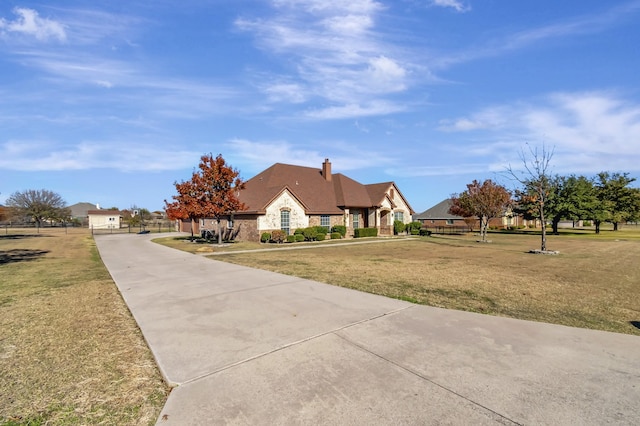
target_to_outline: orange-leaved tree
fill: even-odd
[[[218,229],[218,243],[222,243],[222,236],[220,228],[220,221],[222,217],[236,211],[241,211],[246,209],[243,203],[239,201],[239,191],[244,188],[244,182],[239,176],[239,172],[228,164],[220,154],[214,158],[211,154],[202,156],[198,168],[193,174],[191,180],[175,184],[178,195],[173,196],[174,202],[169,203],[165,200],[167,214],[172,219],[190,219],[192,223],[191,233],[193,237],[193,221],[202,218],[213,218],[217,221]]]
[[[193,179],[199,189],[200,203],[202,217],[213,218],[217,221],[218,244],[222,244],[222,235],[220,227],[220,221],[222,217],[233,212],[245,210],[246,206],[239,200],[239,191],[244,188],[244,182],[239,176],[239,171],[229,166],[220,154],[214,158],[211,154],[201,156],[201,161],[199,165],[200,172],[194,173]]]
[[[489,222],[492,218],[499,217],[504,211],[511,201],[511,197],[509,191],[503,186],[493,182],[489,179],[481,183],[476,180],[467,185],[467,190],[460,194],[454,194],[451,198],[452,203],[450,208],[449,213],[467,218],[468,217],[477,217],[480,221],[482,241],[486,241],[487,230]]]
[[[174,201],[170,203],[165,200],[165,210],[169,219],[174,220],[191,220],[191,234],[192,240],[194,235],[193,228],[193,222],[200,217],[201,213],[198,198],[198,191],[193,181],[191,179],[190,181],[174,182],[178,194],[173,196],[172,197]]]

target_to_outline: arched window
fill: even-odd
[[[280,213],[281,230],[285,232],[287,236],[288,235],[290,234],[290,210],[286,210],[282,209]]]

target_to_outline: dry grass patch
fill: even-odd
[[[117,289],[101,261],[91,236],[85,231],[67,234],[42,231],[39,235],[9,236],[0,235],[0,405],[0,424],[90,424],[133,425],[154,423],[166,399],[167,391],[150,352]]]
[[[539,236],[492,234],[492,244],[478,244],[473,236],[456,236],[424,238],[375,244],[325,247],[314,250],[261,252],[220,256],[215,259],[274,271],[428,305],[560,324],[640,335],[640,330],[631,324],[640,320],[640,242],[637,238],[624,241],[612,239],[562,235],[548,237],[548,248],[561,251],[557,256],[534,255],[525,253],[539,246]]]

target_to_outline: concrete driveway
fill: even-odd
[[[163,425],[263,424],[268,425],[328,425],[531,424],[566,425],[639,424],[640,414],[640,337],[566,327],[421,306],[284,275],[229,264],[163,247],[150,241],[159,235],[95,235],[100,254],[140,327],[166,380],[174,387],[157,423]]]

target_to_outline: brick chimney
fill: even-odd
[[[325,179],[327,181],[331,181],[332,176],[331,175],[331,163],[330,163],[328,158],[327,157],[322,165],[322,175]]]

